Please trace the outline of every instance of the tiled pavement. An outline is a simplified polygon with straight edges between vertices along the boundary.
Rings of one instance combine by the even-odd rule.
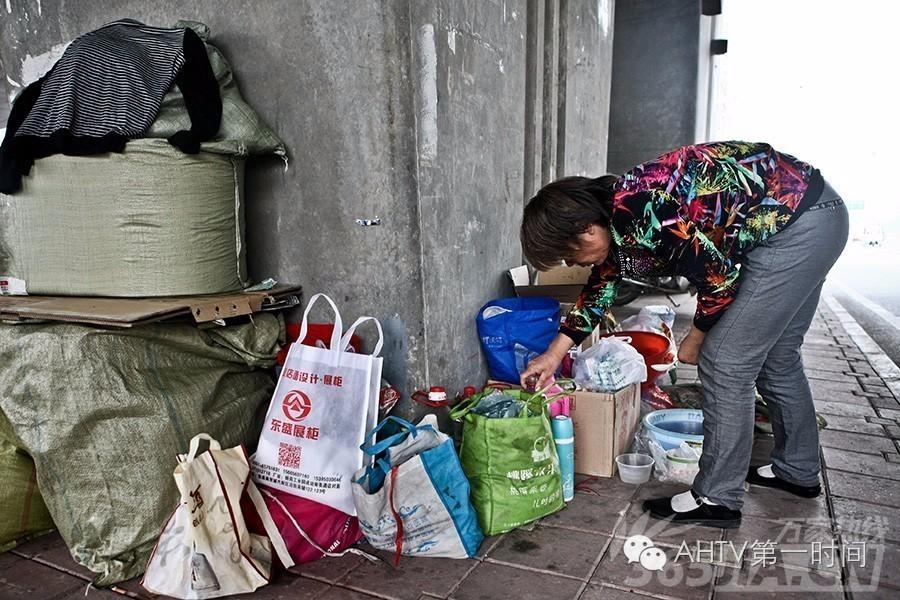
[[[616,479],[582,479],[576,498],[566,509],[531,527],[486,540],[476,560],[403,559],[398,570],[353,556],[304,565],[253,595],[258,599],[286,599],[451,598],[482,600],[495,598],[613,600],[653,598],[693,599],[758,597],[785,598],[900,598],[900,404],[824,302],[803,350],[818,409],[829,422],[821,437],[828,495],[805,501],[782,493],[752,487],[747,494],[742,527],[731,531],[694,527],[673,528],[646,518],[640,510],[641,500],[681,489],[653,482],[635,488]],[[134,580],[115,590],[88,589],[90,573],[73,563],[59,537],[50,534],[0,556],[0,599],[19,598],[119,598],[121,593],[135,598],[150,598]],[[626,537],[638,533],[646,534],[667,556],[668,562],[661,572],[646,571],[637,563],[629,564],[622,550]],[[758,437],[754,452],[759,462],[765,459],[772,443],[766,436]],[[696,378],[696,372],[686,367],[680,374],[681,383]],[[863,567],[858,554],[866,555]]]

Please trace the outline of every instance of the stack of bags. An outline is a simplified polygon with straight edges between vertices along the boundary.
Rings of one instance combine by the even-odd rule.
[[[214,46],[208,44],[209,30],[203,24],[179,22],[174,29],[139,28],[127,21],[110,24],[73,42],[58,63],[45,77],[24,90],[15,101],[0,153],[0,277],[21,281],[28,294],[44,294],[129,297],[201,295],[235,291],[248,285],[244,238],[243,177],[245,159],[251,155],[286,155],[284,145],[241,97],[228,63]],[[205,68],[210,89],[188,85],[178,77],[165,94],[155,98],[147,91],[135,97],[147,84],[142,79],[132,83],[133,72],[147,66],[128,60],[132,47],[143,48],[135,31],[151,30],[162,36],[181,30],[185,42],[182,72],[201,82]],[[115,59],[103,68],[110,70],[108,85],[130,85],[127,98],[92,98],[90,65],[84,64],[98,59],[89,41],[111,27],[116,36],[132,35]],[[95,103],[104,110],[115,107],[116,114],[95,116],[90,107],[64,110],[62,114],[74,114],[72,123],[43,115],[43,96],[55,105]],[[62,67],[84,75],[71,81],[54,75]],[[99,138],[88,135],[103,130],[119,131],[130,127],[131,138],[112,132]],[[188,39],[202,46],[203,55],[190,55]],[[150,124],[135,121],[152,114]],[[106,45],[111,32],[99,40]]]
[[[208,41],[210,31],[200,23],[180,23],[168,30],[125,20],[109,24],[74,41],[50,73],[24,90],[14,102],[0,156],[0,238],[0,276],[7,290],[43,295],[135,297],[211,294],[238,291],[248,285],[243,230],[243,167],[249,154],[286,155],[283,144],[242,99],[227,61]],[[245,323],[200,328],[192,323],[160,323],[120,330],[69,323],[0,324],[0,514],[0,550],[56,525],[76,560],[97,574],[96,585],[107,585],[140,575],[179,495],[172,477],[172,456],[185,453],[193,436],[207,431],[226,447],[256,443],[273,383],[270,373],[283,335],[282,318],[266,312]],[[103,44],[112,44],[112,54],[98,53]]]

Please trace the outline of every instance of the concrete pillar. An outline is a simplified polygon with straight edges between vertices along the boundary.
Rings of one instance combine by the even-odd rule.
[[[702,60],[708,56],[711,17],[701,16],[701,0],[619,0],[616,4],[612,95],[609,125],[609,165],[612,172],[621,173],[672,148],[691,143],[706,136],[706,97],[699,94],[708,87],[708,61]]]
[[[557,152],[557,167],[560,175],[575,175],[598,176],[606,172],[611,77],[612,73],[614,4],[612,0],[600,0],[596,2],[581,2],[565,0],[562,4],[565,17],[562,22],[565,42],[561,47],[566,48],[565,61],[560,63],[565,75],[560,79],[566,83],[560,97],[560,122],[558,128],[561,147]]]
[[[214,0],[179,1],[107,0],[72,5],[61,0],[10,0],[10,11],[0,23],[0,77],[22,84],[29,69],[76,36],[124,15],[160,26],[191,18],[209,24],[213,42],[229,57],[244,97],[285,141],[291,158],[287,172],[277,159],[252,159],[246,179],[248,257],[252,276],[302,284],[307,295],[320,291],[330,294],[343,310],[346,324],[363,314],[379,317],[385,328],[385,376],[405,392],[442,383],[453,394],[466,383],[479,384],[487,376],[473,320],[485,301],[511,292],[504,270],[521,262],[518,232],[523,201],[561,163],[577,172],[603,173],[610,64],[612,1],[552,0]],[[382,225],[362,228],[355,221],[378,216]],[[550,69],[549,89],[544,87],[544,68]]]
[[[484,374],[474,322],[478,308],[490,299],[509,292],[504,271],[522,260],[516,231],[521,217],[523,179],[526,5],[525,1],[439,0],[432,2],[411,2],[410,18],[415,68],[413,79],[417,125],[417,192],[421,246],[422,304],[425,320],[423,336],[424,369],[416,383],[445,384],[454,392],[466,383],[481,384]]]

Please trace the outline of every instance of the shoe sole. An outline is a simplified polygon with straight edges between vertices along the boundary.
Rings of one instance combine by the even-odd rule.
[[[786,492],[798,497],[806,499],[811,499],[819,497],[821,494],[821,487],[815,494],[807,493],[802,493],[785,487],[780,485],[776,482],[774,482],[770,485],[769,483],[756,480],[754,481],[747,479],[746,481],[749,485],[762,487],[772,489],[778,489]]]
[[[687,519],[675,520],[671,515],[663,516],[649,511],[649,514],[656,519],[669,521],[674,525],[699,525],[713,528],[728,529],[738,529],[741,525],[741,519],[726,520],[712,521],[708,519]]]

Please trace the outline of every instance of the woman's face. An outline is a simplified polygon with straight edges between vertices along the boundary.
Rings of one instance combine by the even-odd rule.
[[[587,230],[577,236],[576,248],[571,259],[565,261],[567,265],[591,266],[601,264],[606,260],[611,244],[611,237],[609,229],[593,223]]]

